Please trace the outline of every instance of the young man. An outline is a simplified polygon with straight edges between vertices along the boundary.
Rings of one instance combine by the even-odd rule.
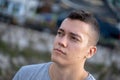
[[[95,80],[93,76],[88,72],[84,69],[84,66],[86,59],[90,58],[95,54],[97,50],[96,45],[99,39],[99,30],[96,19],[89,13],[82,10],[78,10],[70,13],[66,19],[65,18],[58,30],[57,34],[55,38],[54,45],[52,52],[51,58],[52,62],[45,63],[33,65],[25,66],[20,69],[17,73],[13,79],[14,80]]]

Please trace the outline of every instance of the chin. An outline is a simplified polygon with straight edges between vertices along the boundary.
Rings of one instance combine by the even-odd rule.
[[[58,65],[58,66],[65,67],[67,63],[63,60],[60,58],[55,57],[57,56],[51,56],[51,61]]]
[[[56,56],[52,55],[51,56],[51,61],[53,62],[57,62],[58,61]]]

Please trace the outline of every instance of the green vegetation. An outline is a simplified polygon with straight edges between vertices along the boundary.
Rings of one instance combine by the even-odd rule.
[[[29,64],[38,63],[42,62],[40,61],[44,62],[42,61],[46,62],[50,61],[50,53],[48,52],[41,52],[34,50],[29,47],[21,50],[19,50],[18,46],[13,46],[9,44],[7,44],[4,42],[0,40],[0,51],[4,53],[4,55],[6,55],[10,57],[10,62],[9,60],[10,64],[11,64],[9,69],[3,70],[0,68],[0,79],[5,80],[11,80],[15,74],[17,70],[18,71],[19,70],[21,66]],[[13,59],[14,58],[20,57],[18,56],[21,56],[25,59],[26,63],[25,64],[21,63],[22,64],[17,63],[19,64],[14,64]],[[7,74],[8,77],[6,77]]]
[[[50,53],[48,52],[39,52],[34,50],[30,48],[26,48],[22,50],[19,50],[17,46],[16,47],[12,47],[12,46],[7,44],[4,42],[0,40],[0,50],[10,56],[10,57],[23,56],[27,59],[34,58],[41,59],[39,60],[49,61],[50,59]]]
[[[85,65],[87,66],[85,67],[86,69],[87,70],[93,73],[97,73],[101,71],[105,66],[102,64],[98,64],[88,63],[88,61]]]

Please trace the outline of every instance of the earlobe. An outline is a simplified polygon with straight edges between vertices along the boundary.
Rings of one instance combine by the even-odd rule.
[[[94,55],[95,55],[96,51],[97,51],[97,47],[96,46],[92,46],[89,51],[87,56],[85,57],[90,58]]]

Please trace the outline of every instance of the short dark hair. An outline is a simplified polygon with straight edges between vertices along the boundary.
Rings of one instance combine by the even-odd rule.
[[[96,45],[99,40],[100,32],[97,20],[96,19],[93,15],[93,14],[87,11],[81,10],[77,10],[73,11],[66,17],[74,20],[79,20],[89,24],[91,25],[92,32],[93,32],[95,33],[91,35],[93,36],[95,40],[93,43]],[[96,36],[94,36],[94,35],[95,35]]]

